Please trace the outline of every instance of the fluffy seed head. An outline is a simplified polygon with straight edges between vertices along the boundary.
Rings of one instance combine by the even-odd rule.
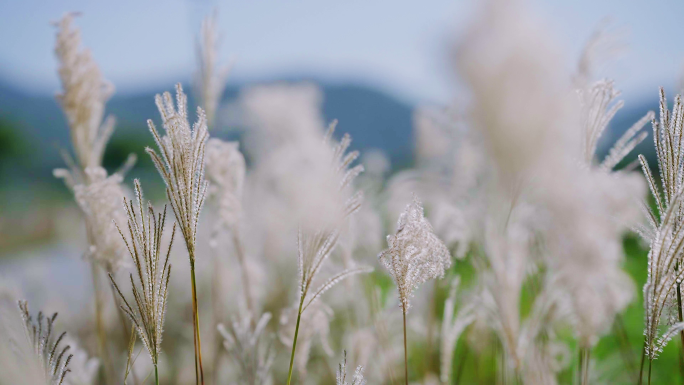
[[[378,255],[380,262],[388,269],[398,288],[401,308],[404,312],[408,312],[412,292],[421,284],[431,279],[444,277],[445,269],[450,268],[451,262],[450,252],[444,244],[434,233],[431,225],[424,216],[422,204],[414,194],[413,200],[399,217],[396,234],[387,236],[388,248]]]

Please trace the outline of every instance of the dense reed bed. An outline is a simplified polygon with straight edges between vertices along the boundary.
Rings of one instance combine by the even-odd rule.
[[[623,102],[612,80],[594,78],[600,51],[613,40],[608,32],[599,29],[569,70],[562,51],[522,0],[488,0],[446,51],[454,74],[468,91],[463,102],[446,106],[422,106],[415,111],[416,150],[412,168],[388,173],[384,156],[357,152],[343,122],[325,122],[321,111],[322,93],[313,83],[279,83],[242,89],[235,105],[246,128],[239,141],[223,141],[222,96],[229,68],[218,63],[219,38],[214,14],[203,22],[197,49],[198,68],[190,101],[181,84],[153,99],[161,115],[146,121],[155,147],[144,149],[157,170],[156,180],[140,180],[131,173],[135,155],[115,170],[106,170],[101,163],[117,121],[104,113],[114,90],[83,43],[73,14],[66,14],[56,25],[55,51],[62,88],[56,97],[70,128],[71,145],[63,150],[65,168],[53,171],[73,194],[87,236],[83,251],[93,287],[91,313],[62,315],[31,312],[21,294],[9,287],[0,290],[0,384],[258,384],[462,384],[471,383],[530,384],[667,383],[684,371],[684,324],[681,289],[684,273],[684,103],[678,94],[671,108],[661,88],[659,113],[648,112],[616,139],[603,157],[600,142]],[[164,181],[165,194],[146,202],[141,185]],[[649,161],[634,149],[652,135],[658,162]],[[669,365],[678,350],[680,362]]]

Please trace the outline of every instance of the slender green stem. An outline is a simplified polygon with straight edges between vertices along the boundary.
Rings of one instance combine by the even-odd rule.
[[[405,381],[406,385],[408,385],[408,379],[409,381],[408,372],[408,361],[407,346],[407,342],[406,321],[406,311],[402,309],[403,317],[403,330],[404,342],[405,374]]]
[[[295,356],[296,346],[302,311],[303,304],[304,300],[304,295],[301,295],[296,325],[291,356],[288,376],[287,385],[290,385],[292,376],[294,360]]]
[[[154,365],[155,371],[155,384],[158,385],[159,385],[159,381],[158,370],[157,365]]]
[[[191,272],[192,295],[193,303],[193,319],[194,329],[195,355],[196,359],[195,363],[196,375],[196,383],[199,384],[204,385],[204,379],[201,350],[201,341],[199,325],[199,316],[197,300],[196,280],[195,276],[194,253],[191,252],[190,256]]]
[[[652,359],[649,359],[649,363],[648,376],[648,385],[651,385],[651,375],[652,363]]]

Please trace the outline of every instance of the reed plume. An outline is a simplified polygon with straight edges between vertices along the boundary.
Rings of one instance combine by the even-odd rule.
[[[655,146],[662,185],[662,193],[658,187],[644,155],[639,156],[644,174],[656,203],[657,216],[650,208],[644,206],[650,228],[643,228],[640,232],[650,243],[647,280],[643,288],[645,316],[645,327],[644,331],[645,341],[644,353],[649,359],[649,383],[651,361],[657,358],[671,338],[679,332],[684,345],[684,324],[682,316],[681,282],[684,277],[682,266],[682,259],[684,247],[684,207],[682,207],[682,182],[684,178],[684,164],[683,129],[684,105],[680,95],[676,95],[672,111],[668,110],[665,92],[660,88],[660,119],[652,121]],[[667,329],[662,331],[661,322],[665,322]]]
[[[410,307],[410,299],[413,295],[413,291],[428,280],[443,277],[446,269],[451,266],[451,256],[449,251],[442,241],[434,234],[432,227],[423,214],[423,207],[415,194],[413,200],[399,217],[396,234],[387,236],[388,248],[379,254],[378,258],[388,271],[396,284],[403,316],[404,336],[405,381],[408,385],[408,359],[406,329],[406,316]]]
[[[359,155],[357,151],[346,153],[351,141],[350,136],[346,133],[337,145],[331,144],[336,122],[330,125],[324,140],[324,148],[330,148],[331,171],[335,180],[339,181],[339,190],[342,194],[329,199],[337,199],[342,215],[339,219],[331,219],[332,226],[328,228],[323,228],[313,232],[304,231],[300,228],[298,232],[298,256],[299,306],[293,343],[287,384],[291,382],[293,368],[300,322],[302,313],[324,293],[344,279],[352,275],[370,272],[372,268],[362,266],[349,268],[335,274],[324,282],[316,289],[312,291],[314,280],[323,265],[337,245],[342,228],[347,222],[350,216],[358,210],[362,201],[362,194],[359,192],[352,194],[344,201],[338,198],[347,196],[354,180],[363,170],[363,166],[359,165],[349,168]]]
[[[208,185],[204,178],[205,158],[205,148],[208,137],[207,121],[203,110],[199,106],[197,110],[198,120],[191,128],[187,115],[187,98],[180,83],[176,87],[176,108],[170,93],[166,92],[162,95],[156,95],[155,102],[160,113],[166,134],[162,138],[152,120],[148,120],[148,125],[157,145],[160,154],[150,148],[145,148],[166,185],[166,193],[174,213],[188,252],[191,270],[191,286],[192,290],[196,378],[196,382],[204,384],[204,372],[202,362],[195,270],[197,225],[206,194]]]
[[[55,96],[67,119],[74,156],[64,149],[61,153],[67,168],[53,170],[54,176],[62,179],[74,195],[85,216],[88,249],[86,254],[90,259],[94,291],[96,328],[100,355],[105,367],[106,381],[110,381],[114,375],[108,351],[103,315],[104,303],[99,281],[98,263],[108,274],[116,271],[121,265],[125,251],[116,240],[116,232],[110,220],[124,217],[118,203],[123,195],[121,184],[125,173],[135,163],[136,157],[132,153],[117,173],[109,177],[102,165],[103,156],[108,142],[115,129],[115,118],[111,115],[104,119],[106,103],[115,91],[113,85],[103,77],[89,50],[81,47],[80,30],[73,27],[73,20],[77,13],[68,13],[56,24],[57,30],[55,52],[59,64],[58,73],[63,90]],[[123,330],[128,330],[123,316],[121,316]]]
[[[106,145],[114,130],[115,120],[111,115],[103,120],[106,103],[114,91],[113,85],[102,77],[99,68],[93,59],[89,50],[80,48],[81,42],[80,30],[72,28],[73,19],[76,14],[68,12],[56,25],[58,29],[55,50],[59,65],[58,72],[63,91],[57,95],[57,99],[67,119],[70,130],[73,147],[80,170],[90,167],[100,167]],[[82,179],[82,175],[77,168],[72,167],[72,179]],[[74,162],[67,162],[74,165]]]
[[[161,246],[166,216],[166,205],[162,213],[156,214],[152,206],[148,201],[146,210],[142,189],[137,178],[134,182],[137,204],[137,209],[132,202],[124,198],[123,202],[128,218],[127,225],[129,232],[129,240],[118,226],[117,227],[134,263],[137,274],[138,283],[136,283],[131,272],[130,279],[134,301],[129,302],[125,297],[111,274],[109,276],[110,280],[122,302],[121,308],[130,319],[144,344],[149,354],[155,369],[155,383],[159,383],[157,366],[161,349],[162,335],[168,295],[168,285],[171,269],[169,262],[169,257],[175,234],[176,227],[174,223],[166,257],[162,260],[162,253]]]

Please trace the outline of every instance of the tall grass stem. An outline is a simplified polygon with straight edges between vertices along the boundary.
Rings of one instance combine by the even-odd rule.
[[[303,304],[304,300],[304,295],[302,295],[300,301],[297,320],[296,325],[291,356],[288,376],[287,385],[290,385],[292,376],[294,360],[295,356],[296,346],[302,311]]]

